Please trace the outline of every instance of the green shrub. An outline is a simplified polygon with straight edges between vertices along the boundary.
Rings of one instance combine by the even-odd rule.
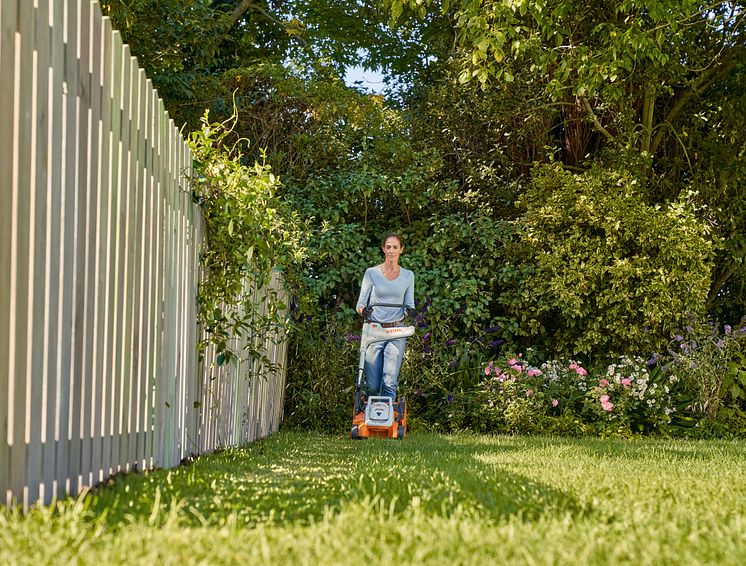
[[[522,257],[511,259],[516,267],[513,287],[502,300],[515,310],[511,313],[520,321],[519,332],[543,341],[546,350],[566,357],[583,353],[587,356],[614,358],[619,355],[660,350],[671,339],[672,329],[684,325],[686,314],[698,315],[703,311],[709,288],[713,247],[708,237],[708,225],[697,214],[689,196],[665,206],[649,206],[634,176],[598,168],[580,174],[573,174],[555,166],[536,167],[532,182],[519,202],[525,211],[519,222],[521,226]]]
[[[591,379],[592,385],[585,394],[585,412],[590,416],[601,436],[628,436],[632,434],[663,431],[671,424],[673,414],[676,410],[674,391],[680,381],[677,375],[664,372],[656,367],[649,368],[642,358],[631,358],[624,356],[615,363],[608,366],[606,373]]]
[[[682,379],[686,397],[689,401],[685,409],[697,419],[703,418],[712,421],[723,419],[729,420],[737,417],[737,413],[746,409],[746,323],[742,322],[739,327],[724,326],[722,332],[713,324],[688,325],[682,334],[676,335],[668,350],[675,371]]]
[[[474,412],[486,425],[487,430],[504,433],[530,433],[581,434],[594,433],[599,435],[628,437],[633,435],[666,430],[676,409],[674,402],[676,385],[679,381],[678,377],[656,368],[649,369],[642,359],[621,358],[617,363],[609,365],[605,370],[588,372],[578,361],[551,360],[538,367],[530,365],[519,356],[511,356],[500,362],[491,361],[484,368],[484,376],[473,397],[481,407]]]
[[[351,331],[351,327],[333,312],[325,311],[316,316],[297,318],[289,348],[285,402],[284,426],[291,428],[333,432],[349,430],[353,411],[353,395],[359,359],[359,337]]]

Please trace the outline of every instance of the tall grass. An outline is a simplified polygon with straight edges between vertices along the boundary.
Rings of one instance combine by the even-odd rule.
[[[52,508],[35,509],[25,515],[17,511],[0,510],[0,564],[76,563],[243,564],[357,564],[366,562],[404,564],[746,564],[746,447],[737,442],[645,440],[635,441],[458,435],[412,434],[403,442],[374,440],[353,442],[344,437],[284,432],[246,448],[226,450],[177,469],[121,477],[85,497],[60,502]]]

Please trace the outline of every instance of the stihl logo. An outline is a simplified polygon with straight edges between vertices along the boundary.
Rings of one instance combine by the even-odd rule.
[[[385,333],[388,334],[393,334],[402,333],[403,331],[402,329],[396,328],[394,329],[389,329],[385,330]]]

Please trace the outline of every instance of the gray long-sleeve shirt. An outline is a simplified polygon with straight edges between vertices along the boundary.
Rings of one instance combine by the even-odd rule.
[[[414,272],[401,267],[399,275],[395,280],[388,280],[383,273],[382,269],[380,265],[367,269],[364,275],[356,308],[382,303],[401,304],[414,308]],[[395,322],[403,319],[403,309],[391,307],[376,307],[374,311],[374,319],[380,322]]]

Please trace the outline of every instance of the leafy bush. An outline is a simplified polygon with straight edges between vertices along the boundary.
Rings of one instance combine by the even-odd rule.
[[[567,356],[579,354],[607,357],[659,350],[670,340],[672,329],[683,325],[686,313],[697,315],[703,311],[710,283],[712,245],[707,237],[708,229],[687,198],[664,207],[647,205],[637,180],[627,174],[597,168],[582,174],[573,174],[548,164],[537,168],[531,185],[519,201],[526,211],[520,220],[523,257],[511,259],[518,269],[512,289],[504,299],[520,323],[519,332],[537,338],[544,337],[545,350]]]
[[[294,309],[295,322],[290,349],[296,352],[289,352],[285,398],[284,426],[301,429],[338,432],[349,429],[353,408],[353,392],[356,381],[359,356],[359,338],[337,314],[329,310],[310,317]],[[301,350],[303,355],[296,355]]]
[[[665,431],[672,420],[672,414],[676,411],[674,391],[680,381],[678,376],[672,373],[666,373],[656,367],[649,369],[642,358],[631,358],[624,356],[616,363],[609,365],[605,374],[600,377],[591,379],[594,385],[588,389],[585,398],[586,411],[594,421],[597,429],[602,436],[618,433],[624,436],[634,433]]]
[[[740,419],[745,432],[746,415],[740,416],[746,409],[746,320],[735,328],[725,324],[722,332],[713,324],[687,326],[682,334],[677,334],[668,350],[668,356],[661,360],[670,361],[677,374],[681,376],[688,403],[685,408],[697,421],[704,419],[711,421]]]
[[[538,367],[527,364],[520,355],[510,357],[500,363],[490,362],[484,367],[484,377],[478,387],[475,397],[482,406],[476,413],[487,423],[487,430],[506,433],[525,433],[552,432],[566,434],[583,434],[594,432],[602,436],[618,436],[627,437],[640,433],[666,430],[674,410],[674,390],[679,378],[656,368],[650,370],[641,358],[633,359],[623,356],[617,363],[609,365],[605,372],[587,370],[577,361],[551,360]]]

